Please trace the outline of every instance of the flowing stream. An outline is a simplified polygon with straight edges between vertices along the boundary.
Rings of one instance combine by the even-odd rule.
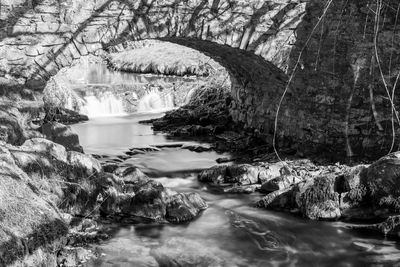
[[[197,219],[189,223],[176,225],[170,224],[133,224],[129,225],[113,224],[111,238],[98,246],[98,251],[102,256],[98,259],[89,262],[84,266],[160,266],[164,266],[160,255],[171,258],[184,258],[194,266],[251,266],[391,266],[400,260],[399,242],[378,236],[364,235],[347,228],[343,222],[318,222],[306,220],[289,214],[273,212],[252,207],[253,202],[262,196],[257,193],[248,195],[222,194],[213,187],[197,182],[197,175],[199,171],[217,164],[215,160],[220,157],[229,157],[229,154],[219,154],[213,151],[198,153],[176,147],[164,147],[158,150],[135,155],[123,160],[138,167],[150,177],[159,181],[165,186],[177,191],[197,192],[206,200],[209,206]],[[80,141],[86,153],[105,155],[111,159],[116,159],[131,148],[167,144],[180,143],[201,144],[196,141],[186,141],[178,139],[171,139],[162,134],[154,133],[149,125],[138,124],[138,121],[163,116],[155,111],[173,107],[161,104],[159,97],[155,92],[150,91],[139,102],[139,113],[131,114],[124,114],[119,107],[118,100],[109,95],[102,98],[93,99],[89,106],[94,114],[101,115],[84,123],[73,125],[73,129],[79,134]]]
[[[100,245],[99,249],[103,256],[86,266],[158,266],[153,256],[154,251],[165,253],[175,253],[171,257],[178,255],[199,255],[200,261],[204,259],[203,266],[208,266],[210,257],[217,262],[221,258],[226,264],[221,266],[367,266],[383,263],[390,264],[400,260],[399,242],[375,236],[365,236],[346,228],[344,223],[336,222],[318,222],[305,220],[295,216],[253,208],[251,203],[261,196],[257,194],[246,195],[220,194],[211,187],[197,181],[196,176],[199,170],[213,166],[216,158],[229,155],[220,155],[215,152],[206,152],[198,153],[176,148],[164,148],[158,151],[133,156],[125,161],[140,168],[151,177],[158,180],[164,185],[178,191],[196,191],[209,203],[209,208],[194,221],[183,225],[155,224],[115,225],[112,238]],[[74,130],[79,134],[81,142],[87,153],[107,155],[111,158],[122,154],[130,148],[170,143],[183,142],[182,140],[172,140],[161,134],[154,134],[149,125],[138,124],[139,120],[161,116],[161,114],[134,114],[130,116],[98,118],[73,126]]]

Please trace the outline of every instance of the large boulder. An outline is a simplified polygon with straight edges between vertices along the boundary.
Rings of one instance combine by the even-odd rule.
[[[299,212],[300,208],[298,204],[298,203],[295,202],[295,192],[296,186],[291,187],[279,190],[273,192],[268,194],[259,200],[257,201],[255,205],[260,208],[264,208],[269,209],[280,211],[284,211]]]
[[[207,205],[203,199],[196,193],[177,193],[170,190],[166,190],[164,197],[166,205],[166,219],[171,222],[176,223],[186,222],[191,220],[197,216],[199,212],[207,208]]]
[[[362,184],[366,187],[368,196],[369,196],[373,204],[381,207],[381,208],[385,207],[390,209],[394,211],[400,211],[400,158],[397,157],[398,154],[393,154],[382,158],[371,165],[366,169],[365,174],[362,178]]]
[[[61,239],[67,234],[68,228],[57,208],[48,201],[43,194],[42,188],[35,186],[30,176],[17,166],[8,150],[2,147],[0,162],[0,217],[1,221],[0,226],[0,266],[7,266],[13,264],[16,266],[25,266],[19,261],[26,256],[33,266],[54,266],[56,265],[54,256],[49,256],[51,252],[60,248],[63,246]]]
[[[355,219],[359,220],[372,218],[375,216],[372,207],[369,202],[367,194],[367,188],[363,182],[367,169],[367,165],[360,165],[347,169],[342,177],[338,178],[343,180],[340,197],[340,208],[342,212],[342,218],[347,219]]]
[[[132,166],[127,166],[123,167],[117,167],[113,172],[114,174],[118,176],[120,180],[121,180],[126,184],[134,184],[142,180],[147,180],[148,178],[139,168]]]
[[[57,122],[47,122],[42,125],[40,129],[41,133],[45,135],[47,139],[59,144],[63,145],[68,151],[72,151],[83,152],[83,148],[79,143],[79,138],[77,134],[72,131],[71,127]]]
[[[268,169],[262,165],[240,164],[234,165],[217,165],[205,170],[201,172],[198,176],[199,181],[207,183],[219,184],[222,183],[227,183],[243,185],[247,185],[260,183],[260,176],[263,180],[267,179],[264,177],[268,176]],[[271,175],[270,177],[276,177]]]
[[[91,213],[95,206],[97,196],[104,188],[99,181],[98,175],[101,171],[101,165],[92,156],[73,151],[67,152],[64,146],[55,143],[49,140],[41,138],[34,138],[26,141],[23,145],[18,147],[7,145],[3,146],[10,154],[16,165],[29,175],[31,184],[41,189],[43,197],[44,197],[66,212],[78,215],[85,215]]]
[[[283,175],[269,180],[261,185],[260,191],[266,193],[273,192],[278,190],[282,190],[287,188],[302,181],[300,177],[292,175]]]
[[[400,210],[400,153],[394,153],[382,158],[369,166],[365,165],[359,165],[354,167],[326,168],[325,174],[309,177],[303,177],[304,181],[293,185],[283,176],[270,180],[261,187],[263,192],[275,191],[267,195],[257,202],[257,206],[270,209],[281,210],[297,211],[301,213],[306,217],[312,219],[336,219],[340,218],[348,220],[360,220],[383,219]]]
[[[286,164],[283,162],[277,162],[279,163],[274,163],[266,165],[264,169],[259,173],[259,179],[261,184],[263,184],[269,181],[284,175],[288,174],[288,170]]]
[[[217,184],[219,183],[223,183],[224,181],[224,177],[226,176],[227,170],[228,165],[217,165],[202,171],[198,176],[198,178],[200,182]]]
[[[177,223],[189,221],[195,218],[203,210],[207,208],[205,201],[196,193],[178,193],[166,188],[160,183],[149,178],[136,167],[128,166],[130,167],[118,167],[113,174],[106,174],[113,185],[108,187],[104,194],[100,210],[104,215],[117,216],[128,218],[139,219],[147,221],[167,221]]]
[[[228,166],[227,171],[225,178],[225,182],[230,183],[238,183],[242,185],[253,184],[255,184],[259,182],[259,173],[264,169],[261,167],[248,164],[241,164],[239,165],[234,165]]]
[[[69,151],[68,154],[68,162],[73,168],[75,172],[86,177],[90,177],[102,171],[102,168],[98,160],[96,160],[93,156],[81,153],[74,151]]]
[[[33,125],[32,121],[40,117],[42,112],[43,108],[40,102],[30,101],[25,101],[21,100],[16,102],[17,101],[7,100],[3,98],[0,101],[0,140],[10,144],[16,145],[20,145],[26,140],[30,138],[43,136],[36,130],[37,126]]]
[[[300,206],[303,214],[308,218],[313,219],[336,219],[340,218],[341,214],[339,203],[339,193],[335,192],[335,187],[336,177],[332,175],[323,176],[317,177],[308,183],[305,183],[303,189],[300,185],[299,194],[299,200],[302,204]]]
[[[283,210],[299,212],[309,219],[331,220],[340,218],[341,212],[339,202],[339,193],[335,191],[336,176],[332,175],[323,175],[296,184],[290,187],[284,188],[269,194],[256,203],[257,207],[269,208],[277,210]]]
[[[48,157],[48,156],[52,156],[55,160],[67,163],[67,152],[64,146],[61,145],[49,140],[42,138],[34,138],[32,139],[26,140],[22,146],[16,149],[13,149],[13,151],[19,151],[33,154],[35,153],[44,155]]]

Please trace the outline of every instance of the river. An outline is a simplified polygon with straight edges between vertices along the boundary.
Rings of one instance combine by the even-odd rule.
[[[261,196],[256,193],[249,195],[223,194],[211,187],[198,182],[196,178],[198,171],[216,165],[215,159],[224,156],[214,152],[205,152],[199,153],[177,148],[164,148],[160,151],[150,152],[129,158],[125,162],[139,167],[152,178],[157,179],[166,187],[170,187],[177,191],[193,191],[198,193],[207,201],[209,208],[193,222],[181,225],[163,224],[113,225],[114,229],[111,239],[101,244],[99,248],[103,256],[87,266],[156,266],[154,259],[151,255],[152,251],[166,244],[172,246],[176,245],[180,253],[184,254],[195,247],[199,255],[215,256],[227,262],[224,266],[367,266],[375,264],[395,262],[400,260],[399,244],[395,241],[363,235],[346,228],[344,223],[336,222],[316,222],[283,213],[279,213],[253,208],[252,203]],[[179,142],[188,142],[177,139],[171,139],[162,134],[155,134],[148,125],[138,124],[139,120],[160,116],[162,114],[139,114],[117,117],[97,118],[72,127],[79,135],[81,143],[87,153],[106,155],[112,158],[122,154],[130,148]]]
[[[170,224],[111,224],[111,238],[97,246],[97,252],[103,256],[88,263],[84,266],[166,266],[162,258],[155,259],[155,255],[166,255],[171,258],[185,258],[187,263],[191,262],[193,266],[372,266],[390,266],[400,261],[400,245],[397,241],[383,238],[379,236],[364,235],[348,228],[345,223],[309,221],[297,216],[254,208],[251,204],[262,196],[257,193],[248,195],[224,194],[211,186],[199,183],[196,177],[199,171],[217,164],[215,160],[220,157],[229,157],[229,154],[219,154],[212,151],[199,153],[175,147],[164,147],[159,150],[124,158],[124,164],[131,164],[138,167],[150,177],[159,181],[165,186],[177,191],[197,192],[206,200],[209,206],[197,219],[189,223],[176,225]],[[149,125],[138,124],[140,120],[159,117],[163,114],[153,111],[121,115],[121,110],[117,108],[118,114],[92,118],[87,122],[73,125],[73,129],[79,134],[80,141],[86,153],[102,155],[111,160],[116,159],[131,148],[177,143],[202,144],[195,140],[174,139],[153,131]],[[111,105],[120,105],[114,99],[111,104],[105,106],[112,109]]]

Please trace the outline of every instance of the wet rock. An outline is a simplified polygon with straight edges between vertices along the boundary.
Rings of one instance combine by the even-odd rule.
[[[102,164],[103,170],[105,172],[112,173],[118,168],[118,164],[114,163],[104,163],[106,164]]]
[[[64,146],[55,143],[49,140],[41,138],[34,138],[26,141],[19,149],[19,150],[24,151],[30,151],[38,153],[47,154],[51,155],[52,156],[59,161],[63,162],[67,162],[67,152]]]
[[[361,183],[362,176],[366,176],[367,165],[359,165],[346,170],[346,171],[344,175],[344,186],[343,190],[346,191],[350,191],[356,189],[360,187]]]
[[[188,221],[192,220],[199,215],[200,212],[208,207],[205,201],[196,193],[174,193],[169,190],[167,190],[164,197],[167,204],[166,209],[166,219],[171,222],[175,223],[179,223]]]
[[[339,194],[335,190],[335,175],[327,175],[325,176],[319,176],[299,183],[293,186],[282,189],[269,194],[255,204],[256,206],[266,208],[278,210],[299,211],[306,217],[310,219],[332,220],[340,218],[341,214],[339,202]]]
[[[118,158],[123,161],[124,161],[130,158],[129,156],[122,155],[118,155],[117,158]]]
[[[301,210],[304,215],[305,216],[310,219],[324,219],[322,220],[331,219],[336,219],[340,218],[341,214],[339,203],[339,194],[335,190],[335,176],[331,175],[327,175],[314,178],[312,182],[308,182],[304,184],[304,188],[300,189],[300,194]]]
[[[149,179],[145,180],[141,180],[137,182],[132,184],[133,185],[132,187],[135,194],[134,199],[133,197],[133,202],[137,204],[142,203],[150,203],[154,202],[155,199],[159,199],[162,197],[161,194],[164,190],[164,188],[162,184],[153,180]]]
[[[363,183],[367,189],[369,196],[373,199],[373,203],[378,206],[384,206],[394,210],[399,210],[400,208],[400,159],[395,156],[398,154],[392,154],[377,161],[368,167],[364,176],[363,177]]]
[[[248,149],[248,141],[246,138],[246,136],[241,133],[238,133],[234,131],[227,131],[225,127],[225,130],[221,132],[223,133],[216,134],[217,132],[217,126],[214,132],[216,135],[215,134],[216,150],[219,151],[229,151],[246,150],[247,147]]]
[[[98,159],[102,159],[106,156],[95,154],[91,154],[94,158],[100,160]]]
[[[172,135],[177,136],[208,136],[212,135],[213,131],[214,130],[212,126],[191,125],[190,125],[189,126],[185,126],[177,128],[173,131],[172,130]]]
[[[201,197],[195,193],[178,193],[166,188],[160,183],[149,178],[137,168],[131,166],[127,167],[118,167],[113,174],[108,174],[110,182],[106,185],[107,189],[104,194],[100,210],[103,215],[120,216],[127,218],[134,218],[153,221],[169,221],[175,223],[185,222],[194,219],[202,210],[207,208],[207,205]]]
[[[225,188],[224,187],[224,192],[227,193],[237,193],[241,194],[242,193],[249,194],[255,192],[255,191],[260,189],[261,186],[259,185],[255,185],[255,184],[253,185],[235,185],[231,187]]]
[[[166,144],[155,145],[154,147],[161,148],[159,149],[166,148],[180,148],[186,144],[182,143],[164,143]]]
[[[259,179],[258,180],[259,174],[262,169],[261,167],[255,166],[248,164],[241,164],[239,165],[232,165],[227,167],[227,170],[226,175],[224,181],[228,183],[239,183],[243,185],[252,184],[258,183]]]
[[[225,143],[231,143],[243,137],[239,133],[232,131],[227,131],[218,135],[216,135],[216,140],[221,141],[223,141]]]
[[[70,127],[56,122],[50,122],[43,124],[39,130],[46,136],[46,138],[56,143],[63,145],[68,151],[72,151],[83,152],[83,148],[80,146],[79,142],[79,138],[77,134],[72,131]]]
[[[196,152],[203,152],[212,150],[213,149],[209,146],[201,145],[184,145],[180,148],[185,149]]]
[[[96,243],[108,239],[109,237],[107,233],[105,233],[105,229],[104,225],[92,219],[85,218],[75,217],[71,226],[68,236],[68,241],[66,245],[76,247],[83,246],[87,246],[87,244]]]
[[[68,213],[61,213],[61,216],[64,221],[67,225],[70,225],[74,217],[70,214]]]
[[[342,219],[351,220],[373,220],[376,216],[375,212],[371,205],[368,205],[368,202],[363,202],[367,191],[363,190],[354,189],[349,192],[345,192],[340,194],[340,206]]]
[[[207,208],[207,205],[201,197],[196,193],[177,193],[163,188],[163,186],[149,179],[145,184],[140,186],[139,190],[135,191],[135,195],[121,202],[121,213],[129,215],[149,219],[156,221],[161,221],[166,220],[175,223],[185,222],[194,219],[202,210]]]
[[[118,176],[125,184],[135,184],[139,182],[140,181],[146,180],[146,182],[149,178],[138,168],[133,166],[121,167],[123,166],[119,167],[114,170],[114,174]]]
[[[128,187],[124,187],[124,191],[128,193],[121,194],[118,198],[118,204],[120,212],[123,216],[131,216],[150,220],[155,221],[165,221],[166,211],[166,204],[163,200],[162,195],[164,188],[161,184],[156,182],[152,180],[141,180],[133,184],[129,184]]]
[[[237,183],[243,185],[255,184],[259,182],[259,175],[264,169],[262,166],[246,164],[240,164],[238,165],[221,165],[223,166],[218,165],[206,170],[201,172],[198,177],[199,181],[204,182],[216,184],[225,183]]]
[[[89,120],[88,116],[79,113],[65,108],[59,107],[46,107],[46,114],[44,120],[46,122],[58,122],[64,124],[72,124]]]
[[[290,172],[288,173],[286,165],[282,162],[277,162],[279,163],[268,164],[259,174],[259,179],[261,184],[263,184],[282,175],[286,174],[290,174]]]
[[[95,255],[89,250],[85,248],[81,247],[74,247],[66,246],[68,247],[64,247],[61,251],[60,250],[57,256],[57,262],[58,266],[71,267],[78,266],[87,261]]]
[[[198,175],[198,178],[200,182],[217,184],[220,183],[224,182],[224,177],[226,176],[227,170],[228,165],[221,165],[223,166],[217,165],[203,171]]]
[[[235,159],[224,157],[222,158],[220,158],[216,159],[216,162],[220,164],[223,163],[225,163],[230,162],[235,160]]]
[[[270,193],[258,201],[257,201],[255,205],[260,208],[265,208],[280,211],[290,211],[299,212],[300,206],[296,203],[295,198],[295,186],[291,186],[293,187],[287,188]]]
[[[283,175],[276,178],[274,178],[262,184],[260,190],[262,192],[267,193],[288,188],[293,185],[298,183],[302,181],[301,177],[295,176]]]
[[[144,154],[145,152],[138,150],[131,150],[133,151],[128,151],[124,153],[129,156],[133,156],[139,154]]]
[[[132,152],[137,152],[141,153],[150,152],[157,152],[161,151],[161,149],[157,147],[153,146],[148,146],[144,147],[140,147],[128,149]]]
[[[365,165],[361,165],[350,168],[345,171],[343,175],[337,178],[337,186],[336,190],[340,192],[340,208],[342,212],[342,217],[348,219],[365,219],[369,218],[373,216],[370,208],[366,206],[368,200],[366,198],[367,194],[367,190],[365,186],[362,182],[362,180],[365,175],[367,168]]]
[[[174,111],[167,112],[163,118],[150,121],[153,125],[154,130],[159,131],[165,131],[175,136],[214,136],[232,128],[233,124],[229,113],[230,97],[229,89],[226,87],[217,86],[210,84],[203,86],[195,90],[188,104]]]
[[[158,182],[150,179],[136,168],[130,167],[120,167],[114,170],[115,174],[102,172],[102,168],[97,160],[91,156],[74,151],[67,152],[64,147],[46,139],[35,138],[26,141],[23,146],[17,147],[2,143],[0,147],[0,164],[2,179],[0,187],[0,210],[5,210],[0,227],[0,233],[5,239],[1,243],[7,245],[7,249],[0,249],[0,262],[6,264],[27,253],[45,245],[50,241],[66,236],[68,228],[67,224],[72,224],[71,216],[63,216],[66,212],[77,217],[98,215],[98,203],[102,203],[100,209],[102,215],[123,218],[143,218],[147,220],[178,223],[187,221],[196,217],[207,205],[197,193],[177,193],[166,189]],[[75,244],[96,241],[100,240],[101,235],[96,224],[91,220],[84,219],[77,232],[69,242]],[[60,253],[60,264],[73,264],[83,259],[72,250]],[[17,230],[23,236],[32,236],[27,248],[19,246],[23,241],[10,234]],[[1,253],[7,250],[7,255]]]
[[[84,175],[87,177],[89,177],[101,172],[102,168],[99,162],[94,158],[90,155],[83,154],[75,151],[71,151],[69,152],[68,153],[68,161],[74,168],[79,174]]]

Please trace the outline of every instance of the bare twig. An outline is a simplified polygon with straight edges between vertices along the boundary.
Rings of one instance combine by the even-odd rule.
[[[278,120],[280,109],[280,108],[288,90],[293,79],[301,59],[302,55],[304,51],[311,39],[315,31],[318,27],[322,20],[325,16],[333,0],[327,0],[324,10],[321,16],[312,30],[300,52],[292,72],[287,83],[287,84],[281,97],[277,108],[274,125],[273,144],[273,148],[278,160],[282,161],[277,150],[276,145],[276,138],[277,132]]]
[[[374,37],[374,45],[375,55],[379,71],[387,94],[391,105],[392,111],[394,114],[399,125],[400,125],[400,119],[397,111],[394,104],[393,99],[389,91],[388,85],[383,73],[382,67],[380,63],[380,60],[378,50],[378,38],[380,19],[380,14],[382,7],[382,0],[376,0],[375,24]],[[395,136],[393,136],[392,141],[395,140]],[[395,135],[395,131],[393,129],[393,135]],[[394,122],[392,125],[394,126]],[[394,144],[392,144],[393,148]]]

